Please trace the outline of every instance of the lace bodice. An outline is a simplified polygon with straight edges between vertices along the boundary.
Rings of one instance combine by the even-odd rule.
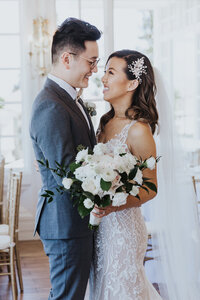
[[[148,281],[145,276],[143,265],[143,261],[147,245],[147,230],[139,207],[134,207],[111,213],[103,218],[95,237],[95,251],[90,283],[90,300],[160,300],[160,297]],[[132,121],[124,127],[120,133],[106,143],[109,152],[113,152],[115,147],[126,143],[129,129],[136,121]]]

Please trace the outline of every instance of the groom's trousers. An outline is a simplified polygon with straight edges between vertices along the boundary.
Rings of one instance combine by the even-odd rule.
[[[50,277],[52,288],[50,292],[49,299],[54,300],[84,300],[84,297],[87,285],[90,269],[93,251],[93,236],[83,237],[85,238],[50,240],[52,239],[42,239],[43,244],[46,255],[49,257],[50,273]]]

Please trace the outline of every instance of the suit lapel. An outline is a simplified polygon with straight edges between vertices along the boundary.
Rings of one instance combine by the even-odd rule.
[[[58,96],[60,100],[77,114],[83,123],[86,128],[88,132],[89,135],[90,133],[90,131],[87,123],[85,119],[85,118],[80,110],[76,104],[74,99],[62,88],[56,83],[52,80],[48,78],[47,79],[45,85],[47,88],[51,87]]]

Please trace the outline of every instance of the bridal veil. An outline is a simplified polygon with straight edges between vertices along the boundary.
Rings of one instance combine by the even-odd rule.
[[[155,138],[157,147],[157,155],[162,157],[157,165],[158,171],[158,194],[150,203],[150,216],[153,229],[152,236],[152,242],[154,250],[157,278],[159,278],[159,288],[163,299],[176,300],[196,300],[200,299],[200,228],[197,210],[197,204],[191,177],[186,167],[184,160],[184,150],[179,142],[175,133],[175,126],[173,122],[172,111],[159,70],[154,69],[155,79],[157,88],[156,99],[159,116],[159,132]]]

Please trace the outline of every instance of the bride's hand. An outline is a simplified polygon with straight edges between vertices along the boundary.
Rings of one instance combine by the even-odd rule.
[[[95,213],[93,210],[92,213],[95,217],[101,218],[108,215],[109,214],[116,211],[117,209],[117,207],[115,207],[111,205],[110,205],[106,207],[99,207],[95,205]]]

